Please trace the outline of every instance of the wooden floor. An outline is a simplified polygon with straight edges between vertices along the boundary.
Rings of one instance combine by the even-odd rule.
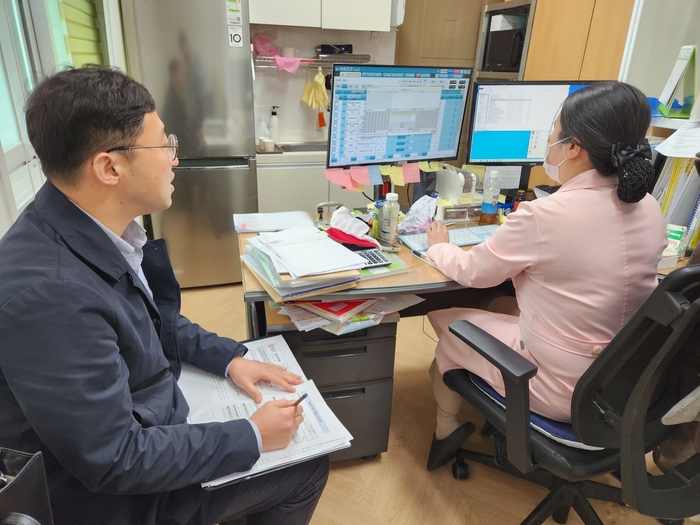
[[[312,525],[420,525],[431,524],[518,525],[547,493],[546,489],[500,473],[479,464],[471,464],[472,474],[470,480],[458,481],[452,477],[449,465],[430,473],[424,468],[435,421],[435,404],[427,371],[433,357],[434,335],[428,322],[422,318],[407,318],[400,321],[398,328],[389,450],[373,461],[355,460],[334,463],[329,481],[312,520]],[[241,285],[232,285],[183,291],[183,314],[207,329],[238,340],[247,337]],[[604,524],[657,525],[657,521],[615,504],[592,501]],[[466,443],[469,449],[491,453],[490,441],[477,434]],[[463,407],[462,421],[472,420],[479,425],[484,421],[469,407]],[[582,523],[572,511],[568,523],[574,525]],[[546,523],[555,524],[550,518]]]

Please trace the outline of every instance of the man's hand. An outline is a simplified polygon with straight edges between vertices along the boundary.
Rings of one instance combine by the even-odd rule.
[[[432,222],[426,231],[429,245],[431,247],[436,244],[443,243],[450,243],[449,234],[447,229],[441,221],[437,220]]]
[[[251,416],[250,420],[254,422],[260,433],[262,441],[262,452],[280,449],[287,446],[299,426],[304,420],[302,405],[293,406],[294,400],[275,400],[266,403]]]
[[[290,392],[295,392],[295,388],[291,385],[297,385],[303,382],[301,377],[288,371],[281,366],[244,359],[239,356],[235,357],[228,370],[229,375],[235,384],[247,392],[257,404],[262,400],[262,395],[254,385],[260,380],[268,380]]]

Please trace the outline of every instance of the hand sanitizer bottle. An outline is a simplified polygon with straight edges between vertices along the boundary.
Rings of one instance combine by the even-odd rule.
[[[278,142],[279,140],[279,135],[280,131],[279,126],[279,120],[277,114],[277,110],[280,106],[272,106],[271,115],[269,121],[269,127],[270,137],[273,141]]]

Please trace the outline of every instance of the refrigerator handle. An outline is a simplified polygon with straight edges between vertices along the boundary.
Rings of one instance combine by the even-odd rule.
[[[245,165],[228,165],[206,166],[191,166],[177,167],[173,168],[173,171],[194,171],[217,170],[248,170],[252,167],[249,163]]]

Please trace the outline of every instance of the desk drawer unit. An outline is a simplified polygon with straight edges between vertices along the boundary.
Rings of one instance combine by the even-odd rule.
[[[336,336],[319,329],[308,332],[281,332],[308,378],[313,379],[329,406],[354,437],[351,447],[331,455],[332,461],[362,457],[370,457],[387,450],[392,396],[396,324],[391,322],[341,336]]]
[[[393,379],[389,378],[380,380],[333,387],[318,387],[329,407],[354,437],[350,447],[330,454],[333,461],[372,456],[387,450],[392,396]]]

